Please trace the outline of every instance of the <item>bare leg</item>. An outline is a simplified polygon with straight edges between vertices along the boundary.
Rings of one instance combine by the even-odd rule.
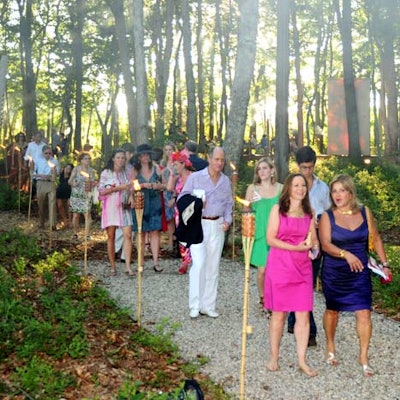
[[[372,333],[372,327],[371,314],[370,310],[360,310],[355,312],[356,318],[356,328],[359,339],[360,346],[359,361],[360,365],[368,365],[368,353],[369,345]]]
[[[257,285],[260,299],[264,297],[264,290],[265,272],[265,267],[258,267],[257,272]]]
[[[294,334],[296,339],[298,360],[300,370],[310,377],[316,376],[317,375],[316,371],[311,368],[307,363],[306,358],[306,353],[308,342],[310,327],[310,313],[307,311],[303,311],[299,312],[295,312],[296,322],[294,329]]]
[[[150,234],[150,242],[152,254],[153,262],[153,266],[158,266],[159,259],[158,261],[160,246],[160,232],[158,231],[151,231]]]
[[[125,256],[125,260],[126,270],[129,274],[129,275],[133,275],[133,272],[130,267],[131,262],[132,248],[132,227],[130,226],[124,226],[126,227],[122,227],[124,239],[123,246]]]
[[[168,240],[168,247],[169,251],[172,251],[173,249],[174,236],[175,226],[175,222],[173,217],[171,220],[167,221]]]
[[[68,223],[67,216],[65,208],[65,199],[58,199],[56,200],[57,206],[57,208],[60,218],[62,221],[65,227],[67,227]]]
[[[280,343],[281,339],[286,318],[286,312],[277,312],[273,311],[272,316],[270,322],[270,330],[269,334],[270,338],[270,358],[267,364],[267,369],[270,371],[275,371],[279,370],[279,365],[278,361],[279,359],[279,353]]]
[[[115,236],[116,226],[110,226],[106,228],[107,236],[107,250],[109,259],[111,266],[111,273],[114,274],[116,273],[115,252],[115,243],[114,245],[115,240]]]
[[[72,223],[75,236],[76,235],[78,235],[79,227],[79,220],[80,214],[78,213],[73,213]]]
[[[325,331],[326,339],[326,357],[330,353],[335,354],[335,344],[334,340],[339,317],[339,312],[337,311],[326,309],[324,313],[323,320],[323,326]],[[337,365],[337,360],[335,364],[332,365]]]

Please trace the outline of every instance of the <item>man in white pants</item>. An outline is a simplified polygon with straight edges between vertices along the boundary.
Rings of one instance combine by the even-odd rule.
[[[233,197],[229,178],[222,172],[225,162],[225,150],[221,147],[212,148],[208,156],[209,166],[190,175],[179,197],[180,198],[186,194],[191,194],[203,198],[204,203],[201,222],[203,233],[203,241],[198,244],[192,244],[190,248],[192,259],[192,265],[189,275],[189,306],[191,318],[196,318],[201,314],[214,318],[218,317],[216,306],[218,283],[219,265],[225,238],[225,234],[229,229],[232,222]]]

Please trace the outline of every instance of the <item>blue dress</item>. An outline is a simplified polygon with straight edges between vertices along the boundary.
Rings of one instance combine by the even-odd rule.
[[[161,200],[162,192],[156,190],[150,189],[142,189],[144,196],[144,206],[142,228],[142,232],[146,232],[155,231],[161,230],[162,226],[162,205]],[[136,176],[140,183],[158,183],[161,181],[160,177],[157,173],[155,168],[153,168],[153,172],[149,180],[146,180],[140,173]],[[136,232],[138,231],[135,211],[133,208],[132,212],[133,226],[133,231]]]
[[[364,206],[361,211],[363,218],[361,225],[354,230],[350,230],[336,225],[334,215],[331,209],[327,211],[331,225],[331,237],[332,243],[342,249],[349,251],[359,258],[364,266],[363,272],[352,272],[346,260],[339,257],[335,257],[325,253],[323,261],[322,278],[323,291],[326,301],[326,306],[328,310],[343,311],[354,311],[358,310],[371,309],[372,299],[372,294],[371,273],[367,266],[368,258],[367,252],[368,234],[368,228]]]

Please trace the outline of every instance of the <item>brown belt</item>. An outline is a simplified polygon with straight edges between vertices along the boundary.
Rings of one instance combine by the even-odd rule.
[[[208,216],[203,216],[202,219],[211,220],[216,220],[220,218],[219,216],[212,216],[206,217]]]

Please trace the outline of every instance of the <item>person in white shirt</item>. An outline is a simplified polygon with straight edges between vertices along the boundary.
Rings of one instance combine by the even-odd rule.
[[[38,158],[35,163],[33,177],[37,182],[37,198],[39,210],[39,228],[43,230],[46,218],[46,200],[48,200],[49,220],[51,215],[53,216],[53,224],[52,229],[56,230],[56,191],[54,190],[55,184],[53,184],[53,169],[54,167],[56,176],[58,176],[60,172],[60,167],[58,161],[52,157],[52,152],[50,146],[44,145],[42,149],[42,156]]]
[[[30,161],[34,161],[32,162],[36,163],[38,159],[42,157],[42,152],[43,148],[46,144],[44,140],[43,139],[43,132],[40,130],[33,136],[33,140],[28,144],[25,154],[24,159],[29,162]]]

